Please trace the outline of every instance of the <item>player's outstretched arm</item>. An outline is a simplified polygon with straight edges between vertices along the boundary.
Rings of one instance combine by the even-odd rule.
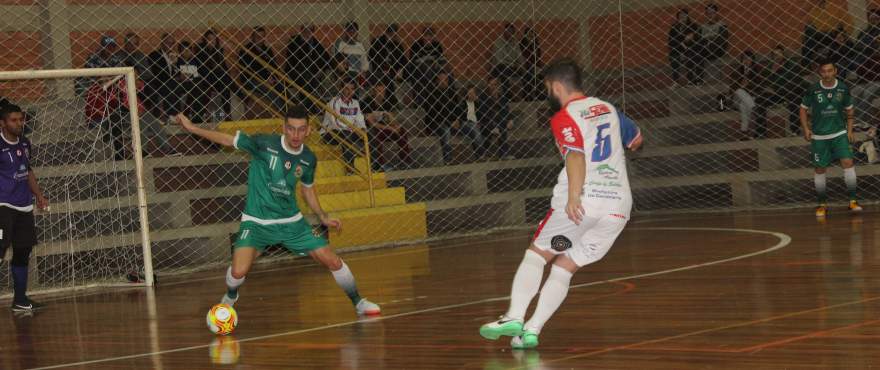
[[[301,190],[303,198],[312,211],[318,216],[324,226],[335,228],[341,231],[342,225],[341,221],[338,219],[330,218],[323,210],[321,206],[316,192],[314,186],[301,186]]]
[[[187,116],[181,113],[176,116],[176,120],[179,125],[187,131],[195,135],[199,136],[217,144],[230,147],[234,145],[234,136],[221,132],[202,128],[194,125]]]

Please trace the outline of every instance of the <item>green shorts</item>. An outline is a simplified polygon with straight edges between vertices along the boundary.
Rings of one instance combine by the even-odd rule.
[[[847,159],[852,159],[853,155],[847,135],[844,134],[832,139],[824,140],[812,140],[811,147],[811,154],[814,167],[819,168],[825,168],[830,166],[834,160]]]
[[[237,239],[234,244],[234,249],[245,247],[251,247],[257,249],[260,253],[264,252],[267,246],[280,244],[290,251],[300,255],[306,255],[310,252],[328,245],[327,239],[314,235],[311,225],[303,218],[295,222],[280,224],[266,225],[262,225],[252,221],[243,221],[240,225]]]

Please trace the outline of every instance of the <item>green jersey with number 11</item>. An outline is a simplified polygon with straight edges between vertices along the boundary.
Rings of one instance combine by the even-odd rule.
[[[317,165],[317,157],[304,144],[298,151],[288,147],[281,135],[260,135],[250,136],[240,131],[235,136],[233,143],[235,148],[249,153],[252,157],[249,167],[248,178],[248,189],[245,209],[241,221],[252,221],[262,224],[275,224],[299,221],[302,217],[296,199],[296,186],[298,182],[307,187],[311,187],[314,183],[315,170]]]

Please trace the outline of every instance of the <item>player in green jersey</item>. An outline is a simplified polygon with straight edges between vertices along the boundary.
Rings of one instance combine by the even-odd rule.
[[[338,284],[347,294],[359,315],[379,315],[381,307],[359,296],[352,272],[342,259],[329,247],[326,239],[314,235],[310,224],[303,218],[296,201],[296,186],[300,183],[303,199],[326,227],[341,228],[341,221],[330,217],[322,210],[314,186],[317,157],[304,143],[310,132],[307,110],[298,105],[287,112],[283,125],[283,135],[258,135],[250,136],[240,131],[233,135],[197,127],[184,115],[178,115],[177,120],[186,131],[218,144],[232,147],[250,154],[247,199],[233,253],[232,264],[227,270],[226,281],[228,289],[220,302],[232,305],[239,299],[238,291],[257,256],[269,245],[281,244],[291,252],[301,255],[308,255],[328,268]]]
[[[854,212],[863,210],[856,200],[857,180],[850,143],[854,142],[853,129],[853,104],[849,89],[845,83],[837,79],[837,68],[832,60],[822,60],[819,67],[820,81],[807,90],[803,98],[800,111],[800,119],[805,139],[811,143],[811,157],[815,170],[814,179],[819,205],[816,209],[816,217],[824,217],[827,213],[826,177],[827,167],[835,160],[839,160],[843,171],[850,201],[849,209]]]

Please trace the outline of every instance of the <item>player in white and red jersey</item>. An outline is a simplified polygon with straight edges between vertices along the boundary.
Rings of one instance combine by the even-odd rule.
[[[550,211],[542,222],[514,277],[509,310],[499,320],[483,325],[479,331],[483,337],[494,340],[501,336],[512,336],[511,347],[520,349],[537,347],[539,332],[566,297],[573,274],[581,267],[599,260],[607,253],[629,219],[632,205],[632,198],[627,174],[625,149],[636,150],[642,143],[640,132],[634,122],[610,104],[594,97],[588,97],[582,92],[580,67],[573,60],[558,60],[547,66],[544,76],[550,102],[558,111],[551,119],[552,131],[565,163],[553,192]],[[524,322],[526,311],[533,297],[538,293],[545,267],[547,263],[552,263],[551,272],[541,291],[537,306],[529,321]]]

